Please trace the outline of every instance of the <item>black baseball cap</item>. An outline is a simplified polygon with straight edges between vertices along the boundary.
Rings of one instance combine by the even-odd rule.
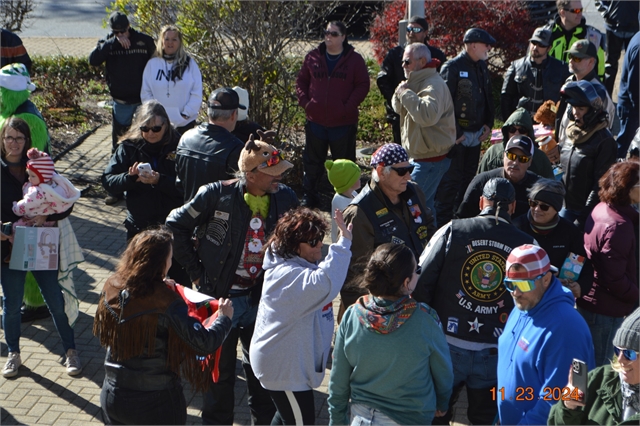
[[[512,203],[515,199],[515,189],[511,183],[505,178],[492,178],[484,186],[482,196],[487,199],[498,203],[503,202]]]
[[[504,151],[508,151],[515,148],[522,150],[526,155],[531,156],[534,154],[534,145],[532,140],[528,136],[524,135],[516,135],[511,137],[507,143]]]
[[[224,88],[219,88],[213,91],[210,96],[208,102],[208,107],[212,109],[227,110],[241,109],[245,110],[247,106],[240,104],[239,97],[236,91],[231,88],[227,87],[222,87]]]
[[[482,29],[478,28],[472,28],[467,30],[465,34],[463,39],[463,43],[484,43],[490,45],[496,44],[496,40],[486,31]]]
[[[126,30],[129,26],[129,21],[126,15],[119,11],[114,11],[109,17],[109,24],[112,30],[121,31]]]

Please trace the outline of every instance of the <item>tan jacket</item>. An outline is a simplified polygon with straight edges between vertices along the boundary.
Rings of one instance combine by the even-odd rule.
[[[406,149],[412,159],[423,159],[440,156],[447,154],[455,142],[456,131],[453,101],[448,87],[443,79],[437,72],[435,68],[425,68],[411,73],[408,80],[409,89],[395,93],[392,99],[392,107],[400,116],[402,146]]]

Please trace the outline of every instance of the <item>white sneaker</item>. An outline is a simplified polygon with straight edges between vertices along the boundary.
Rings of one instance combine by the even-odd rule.
[[[67,351],[65,364],[67,371],[67,375],[74,376],[79,375],[82,371],[82,366],[78,355],[76,349],[70,349]]]
[[[9,352],[7,361],[2,372],[2,375],[7,378],[15,377],[18,373],[19,368],[22,364],[21,360],[20,353],[14,352]]]

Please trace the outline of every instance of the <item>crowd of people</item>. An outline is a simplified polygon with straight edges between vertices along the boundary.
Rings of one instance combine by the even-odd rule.
[[[345,23],[327,22],[320,45],[306,55],[296,83],[297,99],[306,116],[301,198],[281,180],[293,166],[277,146],[275,133],[248,119],[249,96],[243,87],[218,87],[206,99],[206,122],[197,123],[203,100],[203,78],[178,26],[166,25],[154,39],[132,28],[125,13],[113,11],[108,20],[111,32],[88,57],[92,66],[104,65],[113,105],[112,156],[101,178],[110,206],[125,197],[127,249],[102,290],[93,329],[107,353],[101,399],[103,419],[107,424],[186,423],[182,378],[202,393],[202,424],[234,424],[237,347],[240,343],[252,424],[315,424],[317,414],[312,391],[320,385],[331,360],[328,407],[331,424],[450,424],[460,392],[466,388],[471,424],[577,424],[586,422],[629,423],[640,421],[640,316],[638,282],[640,179],[638,147],[638,4],[600,1],[612,47],[609,51],[603,34],[585,23],[580,0],[557,0],[558,16],[532,34],[525,56],[511,63],[504,77],[500,109],[504,124],[493,141],[495,113],[487,61],[496,39],[481,27],[460,34],[461,52],[452,59],[428,43],[428,20],[415,16],[408,19],[406,43],[389,50],[377,79],[395,142],[379,146],[370,157],[371,178],[364,183],[355,154],[359,109],[371,86],[364,59],[349,42]],[[3,325],[9,352],[2,376],[15,377],[22,363],[19,346],[22,296],[30,287],[39,288],[64,346],[67,374],[77,377],[82,371],[62,282],[56,270],[23,270],[10,262],[17,226],[60,227],[60,249],[78,246],[67,220],[80,193],[55,170],[38,110],[30,102],[29,64],[10,63],[0,70],[1,108],[14,108],[1,116]],[[334,190],[331,225],[320,213],[320,183],[325,173]],[[616,109],[611,97],[621,47],[626,51]],[[204,310],[184,293],[187,286],[211,298]],[[590,372],[586,388],[577,382],[578,363]],[[332,242],[323,261],[323,242],[330,229]],[[340,294],[337,330],[332,301]]]

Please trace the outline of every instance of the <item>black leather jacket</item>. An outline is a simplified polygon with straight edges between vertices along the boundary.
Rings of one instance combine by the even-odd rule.
[[[401,45],[395,47],[390,50],[384,59],[377,77],[376,81],[380,91],[385,99],[385,105],[388,115],[398,116],[392,108],[391,101],[393,95],[397,87],[402,81],[406,80],[402,66],[402,59],[405,47]],[[446,61],[446,55],[439,49],[427,44],[432,57],[439,60],[443,65]],[[436,68],[438,73],[441,69],[441,65]]]
[[[462,136],[463,132],[475,132],[481,129],[484,124],[491,129],[494,123],[494,110],[490,77],[486,62],[482,60],[474,62],[464,50],[454,58],[448,61],[442,66],[441,75],[446,82],[453,98],[456,121],[456,138]]]
[[[231,319],[225,316],[219,316],[208,330],[199,325],[198,321],[188,315],[186,302],[176,299],[163,314],[159,313],[154,353],[117,362],[111,360],[111,349],[108,348],[105,361],[105,379],[115,386],[132,390],[145,391],[153,391],[171,388],[180,383],[180,378],[167,367],[167,359],[169,336],[169,328],[173,329],[181,339],[199,353],[206,354],[214,353],[221,345],[231,329]]]
[[[112,193],[120,193],[127,192],[126,202],[128,211],[124,226],[129,230],[137,233],[152,225],[163,224],[171,210],[183,204],[182,195],[176,187],[175,183],[176,175],[176,167],[175,158],[179,135],[174,132],[173,140],[164,145],[156,147],[142,140],[138,141],[125,140],[118,147],[102,175],[102,183],[105,189]],[[136,182],[137,176],[129,175],[128,170],[136,162],[150,164],[153,170],[160,174],[160,179],[157,185],[153,185]]]
[[[172,211],[165,224],[174,232],[174,256],[186,270],[192,281],[200,279],[200,291],[217,298],[228,296],[242,253],[249,224],[252,214],[244,199],[244,187],[238,180],[210,183],[188,203]],[[287,186],[280,184],[278,192],[270,195],[269,212],[265,222],[265,234],[267,235],[273,230],[278,219],[288,210],[298,205],[298,200],[294,192]],[[195,230],[198,248],[194,251],[192,237]]]
[[[231,179],[238,168],[238,162],[241,150],[244,146],[244,142],[222,127],[214,124],[203,123],[197,127],[186,132],[182,137],[178,145],[176,159],[177,175],[176,184],[179,190],[183,191],[185,204],[194,197],[201,186],[222,180]]]
[[[505,74],[501,95],[501,114],[504,122],[513,113],[518,106],[520,98],[524,97],[530,99],[523,105],[519,105],[526,109],[533,117],[542,103],[547,100],[558,101],[560,97],[560,89],[569,75],[568,65],[550,56],[539,66],[532,62],[529,55],[512,62]],[[536,91],[535,86],[542,87],[543,91]],[[535,80],[541,77],[541,81]]]

